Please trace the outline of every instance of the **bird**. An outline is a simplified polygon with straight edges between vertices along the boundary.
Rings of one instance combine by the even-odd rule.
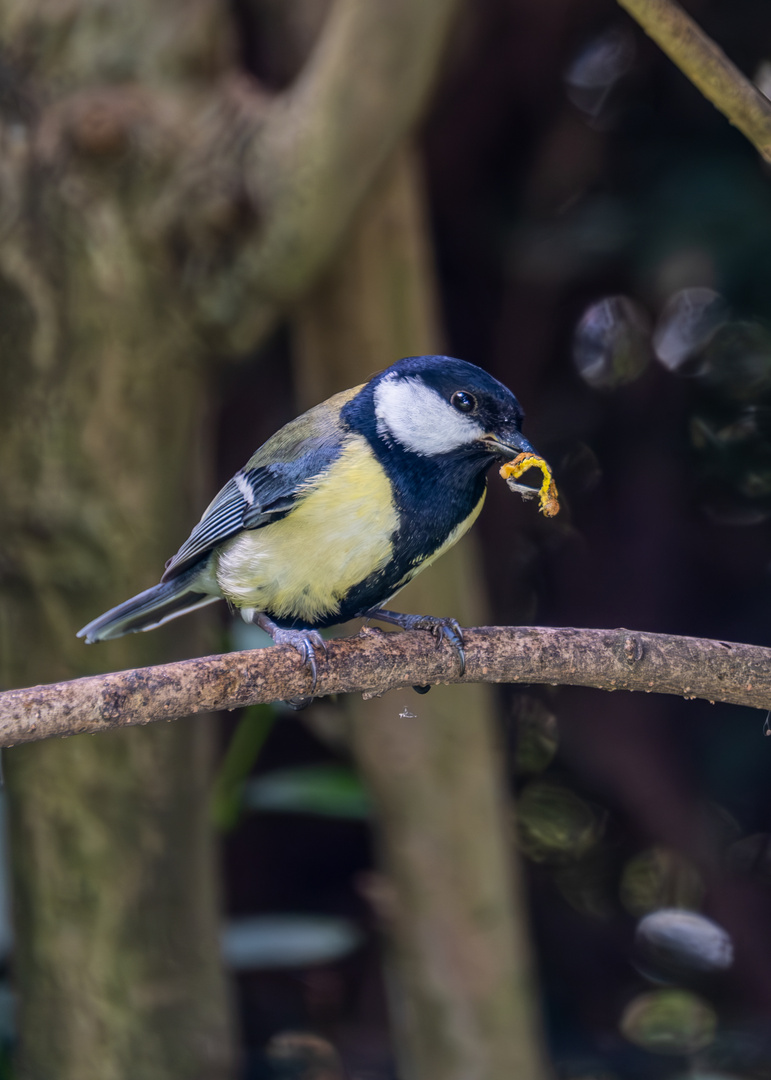
[[[374,619],[408,630],[423,629],[456,648],[462,676],[465,666],[462,629],[454,618],[396,613],[384,607],[412,579],[463,537],[478,517],[485,499],[488,471],[495,461],[535,451],[522,433],[523,409],[511,391],[479,366],[447,355],[404,357],[360,385],[332,396],[285,425],[264,443],[217,494],[176,554],[167,563],[159,583],[101,615],[77,632],[89,644],[156,627],[183,614],[222,599],[270,635],[276,644],[293,646],[311,673],[313,693],[317,684],[317,649],[326,649],[320,630],[356,618]]]

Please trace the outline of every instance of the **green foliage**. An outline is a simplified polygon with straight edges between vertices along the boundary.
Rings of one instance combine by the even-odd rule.
[[[14,1080],[17,1075],[13,1065],[13,1058],[12,1051],[7,1044],[0,1044],[0,1080]]]
[[[333,764],[323,764],[274,771],[264,776],[252,780],[245,786],[244,805],[250,809],[313,814],[334,818],[367,819],[371,812],[371,799],[359,777],[349,767]]]
[[[254,765],[275,722],[276,715],[272,705],[254,705],[245,710],[244,714],[232,737],[215,779],[211,796],[211,815],[216,827],[223,831],[229,831],[236,825],[242,813],[246,780]]]

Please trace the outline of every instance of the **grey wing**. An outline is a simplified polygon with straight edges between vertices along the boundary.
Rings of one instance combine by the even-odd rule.
[[[260,449],[245,467],[230,480],[214,499],[188,538],[173,558],[168,561],[161,581],[175,577],[220,544],[243,530],[260,528],[286,515],[313,478],[323,472],[342,450],[341,428],[332,423],[320,434],[316,423],[307,424],[309,417],[318,422],[321,405],[283,429]],[[285,460],[270,460],[278,451]]]
[[[242,530],[244,526],[244,518],[248,503],[238,485],[237,476],[230,480],[207,509],[198,524],[176,554],[166,564],[166,568],[161,580],[166,581],[182,572],[218,544]]]
[[[301,466],[305,463],[300,459],[292,464],[292,470],[274,466],[257,470],[246,468],[235,475],[218,494],[188,538],[173,558],[169,560],[161,580],[165,581],[176,576],[219,544],[246,529],[260,528],[288,513],[301,493],[303,484],[314,475]]]

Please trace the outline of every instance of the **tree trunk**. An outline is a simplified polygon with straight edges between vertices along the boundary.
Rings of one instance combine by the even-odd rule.
[[[19,334],[4,372],[8,410],[0,429],[13,469],[0,470],[0,501],[8,514],[3,582],[3,682],[10,685],[143,663],[203,649],[200,621],[175,624],[176,634],[134,637],[90,648],[75,639],[75,630],[105,607],[152,583],[192,517],[191,477],[200,475],[199,463],[186,458],[185,448],[201,444],[202,380],[198,348],[167,314],[162,283],[146,273],[146,253],[135,249],[118,205],[106,198],[99,214],[75,220],[64,209],[24,255],[38,282],[52,330],[44,353],[34,304],[20,287],[15,308],[31,325],[25,341]],[[206,812],[209,724],[204,720],[90,739],[85,737],[10,751],[7,768],[15,894],[16,941],[15,969],[20,1001],[20,1076],[40,1080],[225,1076],[229,1045],[219,946],[212,843]],[[110,229],[108,245],[89,234],[89,220]],[[61,270],[59,288],[46,282],[48,265]]]
[[[0,485],[3,549],[0,589],[0,674],[4,685],[20,685],[192,654],[206,646],[201,621],[175,623],[174,632],[140,635],[89,648],[75,638],[76,630],[107,607],[154,583],[200,507],[201,466],[206,457],[203,350],[179,315],[160,253],[133,212],[151,182],[111,145],[109,128],[84,156],[54,147],[46,161],[45,133],[18,125],[3,130],[1,180],[4,217],[0,261],[0,302],[6,343],[0,375]],[[198,1080],[228,1076],[231,1045],[218,945],[219,931],[212,839],[206,815],[210,723],[205,719],[138,731],[16,748],[7,755],[16,939],[14,969],[19,998],[19,1076],[27,1080]]]
[[[425,698],[408,691],[348,705],[353,751],[375,799],[383,868],[387,880],[385,914],[396,976],[391,1011],[403,1080],[540,1080],[545,1074],[526,926],[495,749],[493,696],[489,686],[437,687]],[[357,382],[402,356],[437,351],[441,341],[419,170],[413,153],[402,147],[369,198],[341,254],[295,316],[299,384],[308,403]],[[468,537],[398,596],[398,610],[454,616],[470,625],[484,622],[484,591],[476,566],[473,537]]]

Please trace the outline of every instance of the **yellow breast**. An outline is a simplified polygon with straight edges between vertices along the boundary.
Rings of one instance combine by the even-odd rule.
[[[355,585],[386,565],[392,553],[392,537],[398,525],[398,516],[387,477],[362,436],[355,436],[323,477],[307,480],[304,493],[287,517],[259,529],[247,531],[227,542],[216,557],[215,575],[223,595],[237,607],[252,607],[280,618],[298,618],[310,622],[339,611],[341,598]]]

